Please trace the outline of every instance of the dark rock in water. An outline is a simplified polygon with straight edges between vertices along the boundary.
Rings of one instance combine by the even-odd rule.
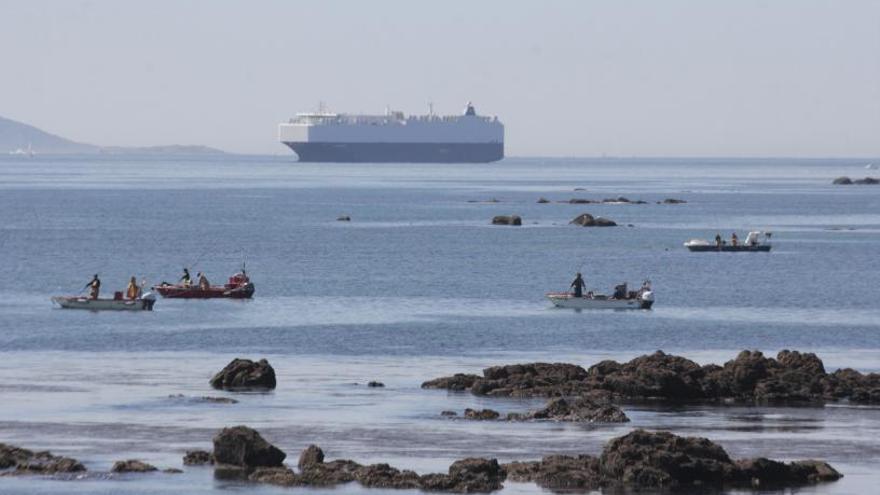
[[[368,388],[369,387],[376,388],[380,388],[385,387],[384,383],[376,381],[371,381],[367,383]]]
[[[213,464],[214,462],[212,454],[206,451],[200,450],[194,450],[186,452],[183,458],[183,465],[200,465]]]
[[[423,388],[447,388],[451,390],[468,390],[476,395],[520,397],[582,397],[595,398],[596,394],[606,395],[610,398],[684,400],[724,400],[784,402],[799,401],[847,400],[859,403],[880,403],[880,374],[863,374],[853,370],[841,370],[828,374],[819,358],[813,354],[787,350],[779,353],[776,359],[766,357],[758,351],[744,351],[723,366],[711,365],[702,366],[685,358],[659,352],[638,357],[628,362],[603,361],[586,370],[577,365],[538,363],[485,368],[483,377],[472,375],[457,375],[424,382]]]
[[[349,222],[351,221],[351,217],[347,215],[343,216],[339,216],[336,220],[338,221],[345,222]]]
[[[570,490],[579,491],[598,490],[602,485],[607,483],[600,474],[598,458],[588,455],[571,456],[559,455],[545,456],[541,461],[525,462],[514,462],[503,465],[509,480],[521,482],[533,482],[544,488],[560,491]]]
[[[183,470],[175,468],[167,468],[162,470],[163,473],[170,474],[182,474]]]
[[[601,217],[595,217],[587,213],[585,213],[578,216],[568,223],[586,227],[608,227],[617,225],[615,221]]]
[[[756,488],[770,489],[813,484],[838,480],[843,476],[827,463],[823,461],[811,460],[797,461],[790,463],[785,463],[764,458],[736,460],[736,469],[734,473],[736,484]]]
[[[538,199],[537,203],[539,204],[543,204],[550,203],[550,201],[545,198],[542,197]]]
[[[324,460],[324,453],[322,449],[316,445],[312,444],[302,451],[299,457],[297,465],[301,470],[315,464],[321,464]]]
[[[594,204],[599,202],[590,199],[582,198],[573,198],[568,201],[568,203],[573,204]]]
[[[173,399],[178,399],[185,400],[193,402],[203,402],[221,404],[235,404],[239,402],[234,399],[226,397],[203,396],[201,397],[188,397],[182,394],[175,394],[173,395],[169,395],[168,398]]]
[[[328,486],[355,481],[358,470],[363,467],[354,461],[348,460],[334,460],[334,461],[318,464],[313,464],[309,466],[300,473],[300,482],[305,485],[312,486]]]
[[[261,436],[257,431],[245,426],[226,427],[213,438],[214,449],[213,458],[216,463],[244,467],[280,467],[287,454],[265,440]]]
[[[464,418],[474,420],[494,420],[499,418],[500,414],[496,411],[489,409],[476,410],[468,408],[464,412]]]
[[[450,466],[448,474],[431,474],[425,475],[420,478],[421,489],[425,491],[436,491],[460,493],[486,493],[501,489],[506,474],[495,459],[467,458],[455,462]]]
[[[276,378],[274,370],[265,358],[257,362],[246,359],[237,359],[232,361],[222,370],[215,375],[210,381],[211,386],[216,389],[238,390],[257,389],[274,389],[276,386]]]
[[[384,464],[375,464],[361,467],[355,471],[355,478],[362,486],[370,488],[416,489],[421,487],[419,475],[412,471],[408,470],[400,470],[383,463]]]
[[[455,417],[458,415],[457,412],[449,410],[445,410],[440,413],[440,415],[446,417]]]
[[[617,198],[607,198],[602,200],[602,203],[608,203],[613,204],[617,203],[630,204],[646,204],[646,202],[642,200],[636,200],[634,201],[622,196]]]
[[[129,473],[131,472],[142,473],[158,471],[157,467],[139,460],[126,460],[124,461],[116,461],[113,465],[110,471],[114,473]]]
[[[875,185],[880,184],[880,179],[868,177],[863,178],[865,179],[858,179],[853,181],[853,184],[860,185]]]
[[[445,389],[453,391],[461,391],[470,389],[476,381],[482,379],[478,375],[468,374],[463,374],[459,373],[449,377],[444,377],[422,383],[421,388],[428,388]]]
[[[578,188],[574,188],[573,191],[585,191],[586,189],[582,187],[576,187]]]
[[[20,475],[49,475],[61,473],[73,473],[86,471],[85,467],[75,459],[54,455],[47,451],[36,452],[26,449],[11,445],[0,443],[0,470],[14,467],[15,471],[11,474]]]
[[[837,185],[852,185],[853,183],[852,179],[848,177],[844,176],[837,178],[833,180],[832,184]]]
[[[607,423],[620,423],[627,422],[630,420],[620,408],[608,403],[600,403],[584,398],[571,399],[559,398],[554,398],[542,409],[528,414],[523,419],[539,419],[570,422]]]
[[[501,215],[493,217],[492,222],[493,225],[499,225],[522,226],[522,220],[520,216],[514,215]]]
[[[671,198],[667,198],[662,201],[658,201],[658,204],[684,204],[688,202],[686,200]]]
[[[282,486],[299,486],[304,484],[301,479],[293,470],[285,467],[262,467],[256,469],[248,475],[247,479],[254,482],[264,483]]]

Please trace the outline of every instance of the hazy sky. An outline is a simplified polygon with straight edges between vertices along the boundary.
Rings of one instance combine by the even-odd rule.
[[[276,140],[276,124],[298,111],[313,110],[321,100],[333,111],[381,113],[387,104],[408,113],[425,113],[431,100],[437,113],[458,113],[469,99],[481,113],[498,115],[505,124],[507,155],[579,156],[880,156],[880,0],[769,0],[449,1],[84,1],[0,1],[0,114],[76,140],[103,145],[205,144],[236,152],[288,153]]]

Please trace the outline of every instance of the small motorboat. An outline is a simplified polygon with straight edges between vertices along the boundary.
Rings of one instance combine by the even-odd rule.
[[[241,271],[230,277],[225,285],[213,285],[206,287],[201,287],[197,285],[170,284],[166,282],[151,288],[157,292],[163,297],[168,298],[193,299],[228,298],[235,299],[250,299],[253,295],[255,291],[255,287],[247,275],[243,268]]]
[[[583,297],[577,297],[569,292],[552,292],[545,295],[558,308],[583,309],[651,309],[654,302],[654,296],[650,285],[647,281],[639,291],[627,291],[626,284],[616,285],[614,294],[610,296],[588,292]]]
[[[744,243],[733,244],[723,240],[720,244],[702,239],[692,239],[684,243],[684,246],[692,252],[769,252],[771,249],[770,239],[773,233],[760,231],[750,231]]]
[[[151,311],[155,303],[156,299],[155,295],[149,292],[138,298],[134,299],[124,299],[122,292],[116,292],[113,299],[102,298],[94,299],[83,296],[56,296],[51,298],[52,302],[65,309],[82,309],[94,311],[114,310],[115,311]]]

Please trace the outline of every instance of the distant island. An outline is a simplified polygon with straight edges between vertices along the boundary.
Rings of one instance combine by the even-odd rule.
[[[33,126],[6,118],[0,117],[0,154],[32,155],[37,154],[175,154],[188,155],[225,154],[223,150],[199,145],[167,145],[142,147],[102,146],[77,142],[44,131]]]

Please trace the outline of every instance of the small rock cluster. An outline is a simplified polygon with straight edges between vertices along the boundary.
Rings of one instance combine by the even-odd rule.
[[[36,452],[11,445],[0,443],[0,471],[11,469],[13,470],[2,473],[12,475],[52,475],[62,473],[74,473],[85,472],[86,468],[76,459],[54,455],[47,451]]]
[[[845,176],[834,179],[832,183],[835,185],[875,185],[880,184],[880,179],[870,177],[866,177],[862,179],[858,179],[854,180],[848,177]]]
[[[477,395],[505,397],[586,397],[605,401],[615,399],[720,400],[763,402],[816,402],[846,400],[857,403],[880,403],[880,373],[863,374],[849,368],[827,373],[821,360],[815,354],[784,350],[775,359],[766,357],[760,351],[743,351],[734,359],[721,366],[713,364],[703,366],[683,357],[666,354],[660,351],[650,355],[644,355],[625,363],[608,360],[598,363],[587,369],[573,364],[557,363],[536,363],[491,367],[483,370],[483,375],[458,374],[424,382],[421,387],[473,392]]]
[[[523,421],[540,420],[566,422],[593,423],[621,423],[630,421],[621,409],[613,404],[594,401],[583,397],[566,399],[561,397],[557,397],[550,400],[544,408],[526,413],[508,413],[504,419],[508,421]],[[501,419],[501,414],[491,409],[476,410],[468,408],[464,410],[463,419],[486,421]],[[443,411],[440,416],[453,417],[459,416],[453,411]]]

